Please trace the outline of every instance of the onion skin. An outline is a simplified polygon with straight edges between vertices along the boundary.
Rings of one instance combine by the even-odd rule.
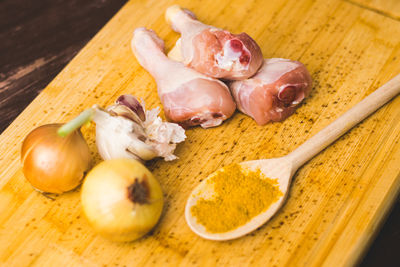
[[[23,166],[23,173],[27,180],[31,183],[33,187],[41,191],[51,193],[61,193],[72,190],[80,184],[85,172],[89,169],[91,160],[90,150],[79,129],[74,131],[64,138],[57,134],[57,131],[62,124],[48,124],[39,127],[30,132],[23,141],[21,152],[21,159]]]
[[[113,241],[126,242],[135,240],[143,236],[151,230],[157,223],[161,215],[163,207],[163,194],[160,185],[149,170],[137,160],[124,158],[125,159],[115,159],[103,161],[91,170],[86,177],[81,190],[81,201],[84,213],[89,222],[96,232],[105,237]],[[129,191],[136,185],[144,185],[143,190],[134,190],[139,192]]]

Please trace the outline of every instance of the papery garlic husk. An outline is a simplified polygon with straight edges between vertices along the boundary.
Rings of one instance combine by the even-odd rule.
[[[150,160],[156,157],[162,157],[167,161],[173,160],[177,158],[173,153],[177,144],[185,140],[186,136],[183,128],[176,123],[163,122],[159,115],[159,109],[145,110],[144,106],[134,97],[130,95],[123,95],[118,98],[115,105],[110,106],[105,110],[94,105],[95,113],[92,120],[96,123],[96,142],[99,153],[104,160],[119,158],[131,158],[143,160]]]

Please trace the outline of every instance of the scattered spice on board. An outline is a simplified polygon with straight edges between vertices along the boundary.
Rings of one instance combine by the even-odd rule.
[[[221,233],[231,231],[245,224],[254,217],[266,210],[283,195],[280,191],[276,180],[265,177],[259,170],[255,171],[245,170],[238,164],[233,164],[227,166],[220,170],[211,178],[206,182],[214,185],[214,193],[212,197],[207,199],[199,198],[194,206],[191,207],[191,213],[196,218],[198,223],[204,226],[209,233]]]

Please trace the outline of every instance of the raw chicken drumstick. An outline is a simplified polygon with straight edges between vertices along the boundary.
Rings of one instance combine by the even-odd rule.
[[[253,118],[259,125],[263,125],[270,121],[282,121],[292,114],[303,99],[309,95],[311,88],[312,81],[309,73],[304,65],[297,61],[292,61],[288,59],[273,58],[271,59],[265,59],[263,65],[256,75],[247,80],[231,82],[230,87],[231,91],[234,97],[239,110]]]
[[[261,50],[254,40],[250,36],[245,33],[237,34],[232,34],[228,31],[216,28],[202,23],[196,19],[193,13],[176,5],[168,8],[166,12],[166,19],[173,29],[181,34],[181,53],[183,58],[183,62],[188,66],[210,77],[232,80],[241,80],[250,77],[255,74],[262,64],[263,58]]]
[[[183,126],[189,126],[200,125],[204,128],[206,128],[220,125],[224,120],[228,118],[234,113],[236,106],[228,88],[225,84],[218,80],[211,78],[199,73],[194,70],[184,66],[183,63],[174,61],[168,58],[164,52],[164,42],[156,35],[154,31],[143,28],[137,28],[134,33],[131,43],[132,49],[139,63],[155,78],[158,88],[158,93],[164,108],[166,116],[171,120],[179,123]]]

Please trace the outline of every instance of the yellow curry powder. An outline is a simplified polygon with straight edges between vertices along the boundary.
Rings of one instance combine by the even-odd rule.
[[[269,208],[269,206],[278,200],[282,194],[278,187],[277,181],[266,177],[258,169],[257,171],[243,170],[239,164],[233,164],[225,167],[219,171],[211,178],[206,182],[214,185],[214,194],[210,199],[199,198],[194,206],[191,207],[191,213],[196,218],[198,223],[204,226],[208,232],[215,233],[227,232],[247,223],[251,219]]]

